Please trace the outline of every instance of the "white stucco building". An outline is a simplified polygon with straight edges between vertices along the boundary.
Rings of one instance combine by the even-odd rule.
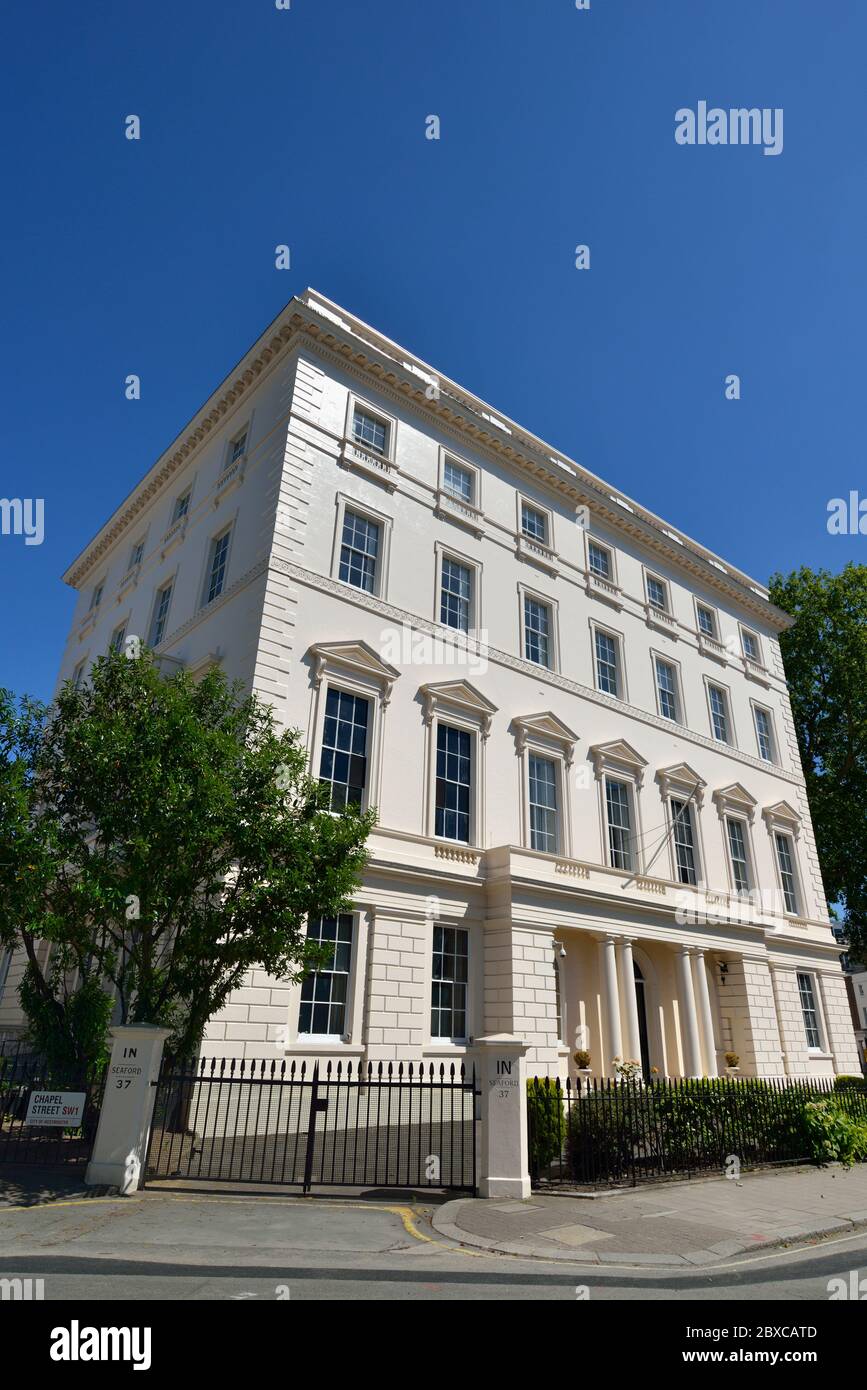
[[[65,574],[80,594],[59,676],[80,678],[110,642],[136,633],[194,672],[216,661],[275,705],[281,722],[303,730],[313,771],[332,781],[335,806],[352,797],[379,808],[369,866],[352,912],[309,928],[337,942],[332,969],[293,989],[256,971],[207,1030],[206,1054],[371,1059],[460,1059],[475,1036],[508,1031],[529,1041],[529,1073],[575,1072],[571,1053],[587,1047],[595,1075],[611,1075],[614,1057],[634,1058],[668,1076],[719,1074],[733,1050],[745,1075],[775,1076],[856,1072],[858,1060],[837,946],[831,934],[778,643],[787,621],[761,586],[316,292],[290,302]],[[18,1026],[13,958],[0,1008],[0,1030]]]

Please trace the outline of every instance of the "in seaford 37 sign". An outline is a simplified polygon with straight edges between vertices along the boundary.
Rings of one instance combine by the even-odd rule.
[[[85,1093],[70,1092],[33,1091],[30,1095],[25,1123],[32,1126],[76,1128],[81,1126],[86,1097]]]

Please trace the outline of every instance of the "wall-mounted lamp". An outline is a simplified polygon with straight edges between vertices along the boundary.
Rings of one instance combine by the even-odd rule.
[[[566,958],[566,949],[565,947],[561,942],[559,952],[559,957],[562,959]]]
[[[723,987],[726,983],[726,979],[729,969],[728,963],[724,961],[719,963],[720,978],[720,982]]]

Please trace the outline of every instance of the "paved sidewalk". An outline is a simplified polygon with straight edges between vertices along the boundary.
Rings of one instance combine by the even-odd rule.
[[[642,1266],[711,1266],[743,1252],[817,1238],[867,1225],[867,1163],[847,1170],[838,1166],[747,1174],[737,1181],[715,1178],[627,1189],[602,1197],[534,1193],[528,1201],[453,1200],[440,1207],[433,1215],[433,1225],[442,1235],[472,1247],[515,1255],[602,1265],[629,1263]]]

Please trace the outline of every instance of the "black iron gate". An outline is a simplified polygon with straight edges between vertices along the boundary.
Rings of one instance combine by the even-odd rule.
[[[222,1182],[297,1185],[306,1193],[314,1186],[394,1187],[476,1191],[476,1076],[461,1066],[429,1063],[308,1064],[211,1058],[184,1065],[168,1064],[159,1077],[146,1170],[147,1178],[180,1178]]]
[[[53,1066],[23,1043],[0,1048],[0,1162],[18,1165],[84,1165],[90,1157],[97,1128],[105,1073],[102,1067],[83,1071],[71,1065],[64,1067]],[[75,1125],[48,1124],[31,1103],[35,1093],[50,1093],[51,1097],[73,1093],[84,1097],[79,1123]],[[42,1105],[43,1112],[55,1107]]]

